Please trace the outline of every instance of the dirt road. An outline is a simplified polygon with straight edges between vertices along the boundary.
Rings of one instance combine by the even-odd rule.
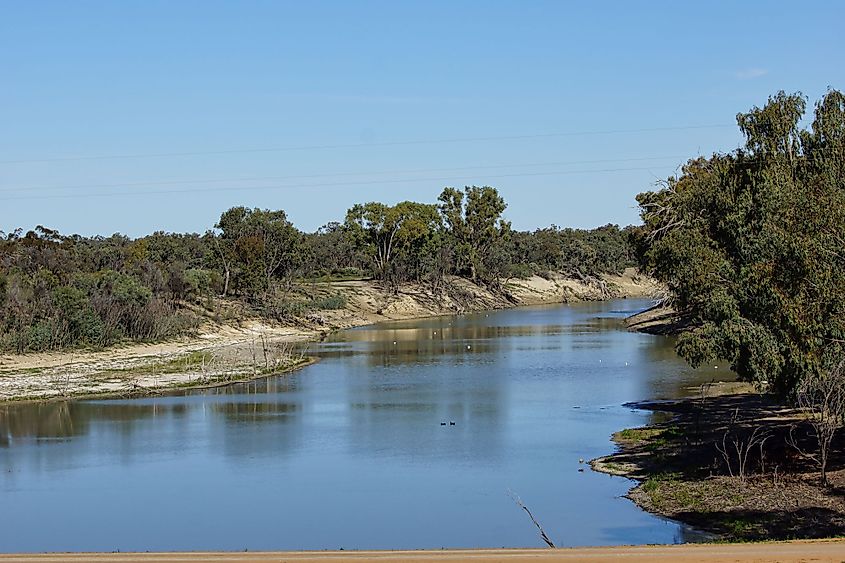
[[[191,563],[205,561],[227,563],[267,562],[316,563],[360,563],[364,561],[376,561],[382,563],[416,562],[489,563],[515,563],[528,562],[549,563],[583,561],[593,563],[618,562],[696,562],[721,563],[744,562],[845,562],[845,540],[818,540],[808,541],[732,544],[692,544],[672,546],[634,546],[558,549],[447,550],[437,551],[286,552],[266,553],[156,553],[0,555],[0,563],[58,563],[91,561],[97,563]]]

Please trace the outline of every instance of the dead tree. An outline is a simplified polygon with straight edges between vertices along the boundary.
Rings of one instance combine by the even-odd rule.
[[[538,530],[541,538],[550,548],[556,548],[555,544],[552,541],[547,535],[542,527],[527,507],[522,501],[520,497],[513,492],[509,490],[508,493],[517,505],[525,511],[529,516],[531,520]]]
[[[750,433],[742,431],[739,425],[739,409],[736,409],[728,426],[723,435],[721,443],[717,442],[715,447],[725,462],[729,475],[733,477],[737,477],[744,482],[750,473],[748,466],[749,457],[754,448],[759,448],[761,465],[764,470],[764,443],[772,436],[765,430],[759,426],[752,429]]]
[[[794,435],[794,426],[790,431],[787,441],[801,456],[814,462],[819,468],[821,481],[824,486],[828,485],[827,472],[833,439],[836,433],[845,424],[845,358],[826,371],[803,381],[796,391],[796,400],[799,406],[807,415],[812,429],[811,433],[817,444],[816,453],[808,452],[799,445]]]

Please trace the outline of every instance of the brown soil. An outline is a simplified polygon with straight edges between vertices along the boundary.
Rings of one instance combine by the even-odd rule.
[[[237,563],[258,562],[311,562],[358,563],[364,561],[379,561],[385,563],[416,561],[448,561],[454,563],[509,563],[532,561],[552,563],[582,561],[595,563],[630,562],[724,563],[776,561],[783,562],[841,562],[845,556],[845,541],[837,540],[804,541],[733,544],[692,544],[669,546],[633,546],[550,549],[496,549],[424,551],[298,552],[246,553],[142,553],[11,555],[0,555],[0,561],[11,563],[50,563],[91,561],[102,563],[190,563],[203,561]]]
[[[676,334],[690,327],[691,325],[690,319],[680,315],[672,308],[658,305],[640,313],[633,315],[626,320],[626,324],[629,330],[633,331],[659,335]]]
[[[816,446],[805,417],[800,411],[782,406],[773,397],[752,392],[725,394],[703,392],[698,398],[679,401],[631,405],[640,408],[671,413],[672,419],[643,428],[623,430],[612,436],[619,447],[618,453],[591,461],[594,470],[630,477],[640,482],[627,496],[647,511],[680,521],[728,540],[815,538],[845,535],[845,457],[842,453],[845,441],[840,435],[833,449],[836,454],[830,462],[829,487],[821,486],[816,464],[802,454],[816,452]],[[790,432],[795,437],[797,448],[789,444]],[[748,451],[738,455],[737,446]],[[741,469],[740,457],[746,460]]]
[[[83,350],[17,355],[0,355],[0,402],[16,400],[44,400],[93,395],[111,395],[130,396],[175,388],[211,386],[287,371],[302,366],[302,343],[323,338],[332,331],[385,321],[530,305],[623,297],[651,296],[656,287],[649,279],[638,276],[633,268],[619,276],[607,276],[598,284],[585,284],[557,274],[509,281],[502,292],[493,292],[460,278],[447,279],[445,291],[436,295],[424,286],[409,284],[390,292],[371,280],[301,284],[295,291],[303,299],[316,299],[341,294],[348,300],[344,309],[315,311],[282,324],[249,317],[236,302],[222,302],[223,313],[231,320],[205,323],[196,336],[151,344],[130,344],[97,351]]]

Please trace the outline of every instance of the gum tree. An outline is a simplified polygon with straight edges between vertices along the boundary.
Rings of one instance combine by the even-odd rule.
[[[644,226],[638,233],[642,267],[670,287],[677,309],[692,320],[693,328],[679,337],[678,352],[695,366],[719,357],[728,359],[740,377],[783,394],[791,394],[802,380],[822,375],[841,359],[845,337],[845,96],[832,89],[816,106],[811,128],[802,130],[799,124],[806,107],[802,95],[776,94],[762,107],[737,115],[738,124],[747,141],[737,152],[688,161],[680,176],[669,178],[659,190],[638,195]]]

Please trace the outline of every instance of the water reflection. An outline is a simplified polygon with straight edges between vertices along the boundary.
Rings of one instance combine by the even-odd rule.
[[[0,446],[7,447],[17,438],[43,439],[48,438],[65,438],[85,432],[85,420],[75,420],[72,411],[74,406],[68,402],[58,402],[37,405],[25,408],[18,406],[0,406]]]
[[[8,448],[19,441],[45,441],[72,438],[90,433],[92,421],[113,423],[113,428],[124,434],[132,434],[136,421],[159,416],[177,417],[187,412],[187,405],[179,403],[169,404],[147,403],[140,401],[103,401],[95,402],[61,401],[45,403],[9,404],[0,406],[0,444]]]
[[[607,437],[618,428],[647,423],[649,415],[620,406],[629,401],[677,396],[713,376],[712,369],[690,370],[675,356],[670,338],[627,333],[620,320],[646,302],[623,302],[543,307],[387,324],[342,332],[313,348],[322,361],[295,374],[226,387],[144,399],[23,404],[0,406],[0,503],[0,550],[295,549],[537,545],[535,531],[505,493],[517,490],[562,545],[687,541],[696,537],[691,531],[643,513],[621,496],[629,486],[627,480],[579,471],[577,460],[605,454],[612,448]],[[75,507],[72,519],[57,506]]]

